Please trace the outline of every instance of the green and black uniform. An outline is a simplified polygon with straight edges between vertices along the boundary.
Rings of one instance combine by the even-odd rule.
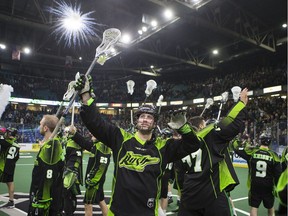
[[[142,141],[137,135],[137,133],[133,134],[127,132],[123,129],[109,123],[102,119],[100,114],[96,109],[94,101],[90,106],[83,105],[80,114],[82,119],[89,131],[102,142],[110,147],[113,152],[113,160],[115,165],[111,200],[108,215],[125,216],[158,216],[158,203],[160,196],[162,176],[168,163],[181,159],[188,154],[197,150],[200,146],[198,138],[188,124],[185,124],[178,132],[182,135],[182,139],[178,140],[157,138],[153,135],[152,139],[148,141]]]
[[[32,215],[55,216],[60,214],[62,206],[61,204],[63,184],[63,177],[64,158],[62,146],[60,140],[57,138],[55,138],[46,142],[43,145],[40,149],[37,155],[32,173],[32,180],[30,190],[30,202],[28,215]]]
[[[240,100],[231,110],[226,117],[217,124],[211,124],[206,127],[197,133],[202,142],[201,148],[197,151],[183,158],[182,161],[185,161],[189,167],[189,172],[185,175],[181,197],[181,202],[178,215],[180,216],[199,215],[215,215],[215,214],[223,216],[232,214],[229,200],[227,196],[226,192],[231,191],[239,182],[231,161],[228,149],[229,142],[244,128],[244,120],[246,117],[245,104]]]
[[[99,204],[99,202],[104,200],[104,192],[103,187],[105,182],[105,178],[108,167],[110,163],[111,149],[102,143],[103,142],[97,141],[93,142],[92,140],[90,141],[85,140],[80,134],[76,133],[73,139],[83,148],[90,152],[86,173],[85,179],[86,193],[85,191],[84,202],[86,204]]]
[[[80,195],[81,194],[80,185],[83,185],[83,177],[82,162],[82,158],[83,154],[82,149],[79,145],[70,138],[63,138],[63,141],[66,147],[65,150],[65,158],[64,177],[63,182],[64,180],[64,193],[63,191],[64,207],[65,215],[73,215],[73,213],[76,209],[77,204],[77,200],[76,195]]]
[[[278,215],[281,216],[287,215],[287,194],[288,176],[288,170],[287,166],[288,160],[288,147],[286,146],[287,147],[283,150],[281,159],[282,169],[282,173],[278,181],[278,183],[276,187],[276,197],[278,198],[279,202]]]
[[[16,142],[16,138],[11,139],[7,138],[5,139],[0,139],[0,182],[6,183],[9,182],[13,182],[14,180],[14,175],[16,164],[19,158],[19,153],[20,147],[18,143]]]
[[[281,168],[280,159],[276,153],[267,148],[262,147],[255,149],[246,148],[242,150],[238,150],[237,146],[237,142],[234,142],[234,148],[236,153],[241,157],[247,161],[249,170],[247,185],[249,189],[249,205],[252,207],[258,208],[262,201],[265,208],[269,209],[273,207],[274,203],[274,197],[273,192],[276,185],[281,174]]]

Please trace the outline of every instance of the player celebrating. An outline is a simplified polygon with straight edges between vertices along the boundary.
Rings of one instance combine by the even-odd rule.
[[[226,192],[229,191],[238,184],[238,180],[228,153],[228,146],[230,141],[240,132],[243,127],[246,116],[245,108],[248,101],[247,92],[248,94],[248,89],[244,88],[240,95],[240,101],[236,103],[226,117],[216,124],[211,124],[206,127],[205,120],[201,117],[195,117],[191,119],[191,124],[199,130],[197,134],[202,141],[202,145],[200,149],[185,158],[189,167],[188,173],[185,175],[178,216],[190,216],[199,215],[208,216],[212,215],[231,216],[232,212],[229,202],[230,202]]]
[[[267,133],[263,133],[260,137],[260,147],[256,149],[251,150],[251,149],[238,150],[236,145],[234,146],[235,152],[241,157],[247,161],[249,169],[248,181],[247,183],[249,190],[249,205],[251,206],[250,215],[253,216],[257,216],[257,212],[260,204],[263,200],[264,207],[268,209],[268,216],[274,216],[274,199],[275,199],[273,194],[274,186],[276,186],[279,178],[281,174],[281,168],[280,159],[277,154],[270,150],[269,146],[271,143],[271,137]],[[238,142],[234,142],[235,144]]]
[[[192,128],[186,122],[186,117],[183,112],[173,113],[169,125],[173,129],[177,129],[182,136],[181,140],[167,139],[163,139],[154,135],[153,130],[156,126],[157,118],[157,113],[154,107],[150,105],[144,105],[140,107],[136,113],[136,132],[132,134],[104,120],[96,108],[94,99],[91,97],[92,89],[88,77],[82,76],[77,81],[77,86],[83,105],[80,114],[84,123],[91,133],[95,136],[102,142],[110,147],[113,152],[113,159],[115,163],[112,196],[108,215],[145,216],[153,216],[158,215],[158,210],[162,176],[167,163],[180,159],[190,153],[195,151],[200,147],[200,143]]]

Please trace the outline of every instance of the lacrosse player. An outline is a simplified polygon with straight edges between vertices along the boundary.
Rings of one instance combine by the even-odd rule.
[[[5,205],[0,206],[0,208],[13,208],[15,207],[14,202],[14,176],[16,164],[19,158],[19,153],[20,147],[16,140],[17,140],[17,132],[18,132],[16,128],[1,128],[0,131],[0,182],[6,183],[8,188],[9,199],[8,203],[4,204]]]
[[[91,134],[92,138],[89,142],[77,132],[75,126],[70,126],[70,133],[74,135],[71,138],[83,148],[90,152],[90,154],[86,172],[85,180],[85,184],[86,190],[84,198],[85,210],[85,216],[93,216],[93,204],[99,204],[103,216],[107,216],[108,208],[104,198],[104,192],[103,188],[105,180],[106,173],[110,162],[111,153],[111,149],[98,140]]]
[[[65,127],[62,142],[65,147],[65,164],[63,176],[63,184],[64,188],[63,195],[63,208],[66,216],[73,215],[76,209],[77,205],[77,195],[81,195],[80,185],[83,185],[83,173],[82,166],[83,152],[81,147],[73,140],[69,136],[69,127]]]
[[[182,139],[178,140],[170,139],[165,139],[158,137],[153,133],[156,123],[158,115],[154,107],[150,105],[143,105],[136,111],[136,132],[132,134],[104,120],[96,108],[94,99],[92,96],[91,79],[82,75],[77,81],[76,86],[83,104],[82,109],[80,113],[82,120],[91,133],[95,136],[102,142],[110,147],[113,152],[114,170],[114,174],[112,194],[108,215],[147,216],[151,216],[158,215],[158,210],[162,176],[166,167],[167,163],[180,159],[188,154],[197,150],[200,146],[199,140],[192,128],[187,124],[185,112],[171,113],[171,119],[168,125],[182,135]]]
[[[274,202],[275,198],[273,192],[274,188],[277,184],[277,183],[282,171],[281,166],[280,159],[276,153],[269,149],[269,144],[270,146],[272,140],[271,135],[265,132],[260,135],[260,147],[256,149],[250,149],[238,150],[237,146],[234,146],[235,152],[241,157],[247,161],[249,170],[248,180],[247,185],[249,189],[249,197],[248,201],[251,208],[250,213],[251,216],[257,216],[258,208],[263,200],[264,207],[268,209],[268,216],[272,216],[275,215],[274,206]]]
[[[49,139],[58,121],[57,117],[53,115],[44,115],[40,122],[40,134],[44,136],[43,140],[42,140],[40,149],[37,155],[32,173],[32,180],[30,188],[30,201],[29,206],[28,215],[43,215],[56,216],[61,214],[62,208],[61,202],[62,197],[63,181],[64,156],[61,141],[59,137]]]
[[[229,143],[243,128],[246,115],[245,107],[248,101],[247,94],[249,90],[245,88],[240,95],[240,101],[236,103],[227,116],[217,123],[206,126],[204,119],[201,116],[192,118],[190,123],[199,130],[197,134],[202,141],[202,145],[199,150],[182,159],[189,165],[189,169],[184,179],[178,216],[189,216],[200,215],[207,216],[214,215],[229,216],[233,215],[232,212],[227,194],[230,191],[239,183],[229,155],[228,148]]]

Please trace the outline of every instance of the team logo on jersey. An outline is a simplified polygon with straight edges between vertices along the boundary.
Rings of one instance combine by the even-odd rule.
[[[143,172],[146,166],[159,163],[160,159],[156,157],[152,157],[149,155],[134,154],[132,151],[128,151],[122,159],[120,160],[119,165],[120,168],[125,167],[125,168],[139,172]]]
[[[147,206],[150,208],[154,208],[155,199],[153,198],[149,198],[147,202]]]

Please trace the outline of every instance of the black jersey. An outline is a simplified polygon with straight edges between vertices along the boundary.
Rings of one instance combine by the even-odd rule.
[[[16,166],[16,162],[18,161],[19,157],[19,152],[20,148],[19,144],[14,140],[16,139],[0,139],[0,182],[1,180],[1,173],[5,173],[7,175],[14,175],[15,168]]]
[[[61,201],[63,184],[63,180],[64,156],[62,147],[61,143],[57,137],[52,140],[50,140],[44,143],[40,149],[37,155],[32,173],[32,180],[30,190],[30,198],[29,215],[35,215],[35,209],[39,208],[49,212],[48,215],[52,215],[61,212]],[[53,211],[54,213],[50,212]]]
[[[240,132],[244,124],[243,120],[246,118],[245,108],[245,104],[240,100],[232,109],[224,119],[220,121],[217,125],[211,124],[197,133],[203,144],[200,149],[182,159],[182,161],[186,163],[189,169],[188,170],[184,177],[183,189],[181,195],[181,202],[186,209],[198,209],[205,208],[211,204],[223,190],[230,191],[235,185],[239,184],[239,182],[234,169],[229,155],[228,148],[229,142]]]
[[[86,140],[79,134],[77,132],[73,138],[82,148],[84,148],[90,152],[87,168],[85,177],[86,187],[86,188],[92,186],[98,188],[101,184],[103,185],[105,181],[105,177],[108,167],[110,163],[111,151],[111,149],[99,141],[95,141],[95,142]]]
[[[281,166],[280,159],[275,152],[267,148],[262,147],[255,149],[250,149],[246,148],[242,150],[238,150],[236,145],[235,148],[235,152],[241,157],[246,160],[248,164],[249,172],[247,184],[249,189],[254,186],[259,187],[259,186],[272,189],[276,185],[281,174]]]
[[[148,141],[142,141],[136,134],[132,134],[114,125],[109,123],[102,119],[100,114],[96,109],[95,103],[89,106],[83,106],[80,114],[83,121],[90,132],[102,142],[110,147],[113,151],[114,173],[111,202],[110,203],[110,214],[125,216],[151,216],[158,215],[158,201],[160,196],[162,176],[168,163],[182,158],[186,155],[198,149],[200,145],[198,138],[188,124],[184,125],[179,132],[183,139],[178,140],[157,138],[153,135],[152,139]]]
[[[77,183],[83,185],[83,173],[82,162],[83,152],[81,147],[75,142],[71,139],[69,138],[66,143],[65,163],[65,168],[74,172],[77,173]]]

